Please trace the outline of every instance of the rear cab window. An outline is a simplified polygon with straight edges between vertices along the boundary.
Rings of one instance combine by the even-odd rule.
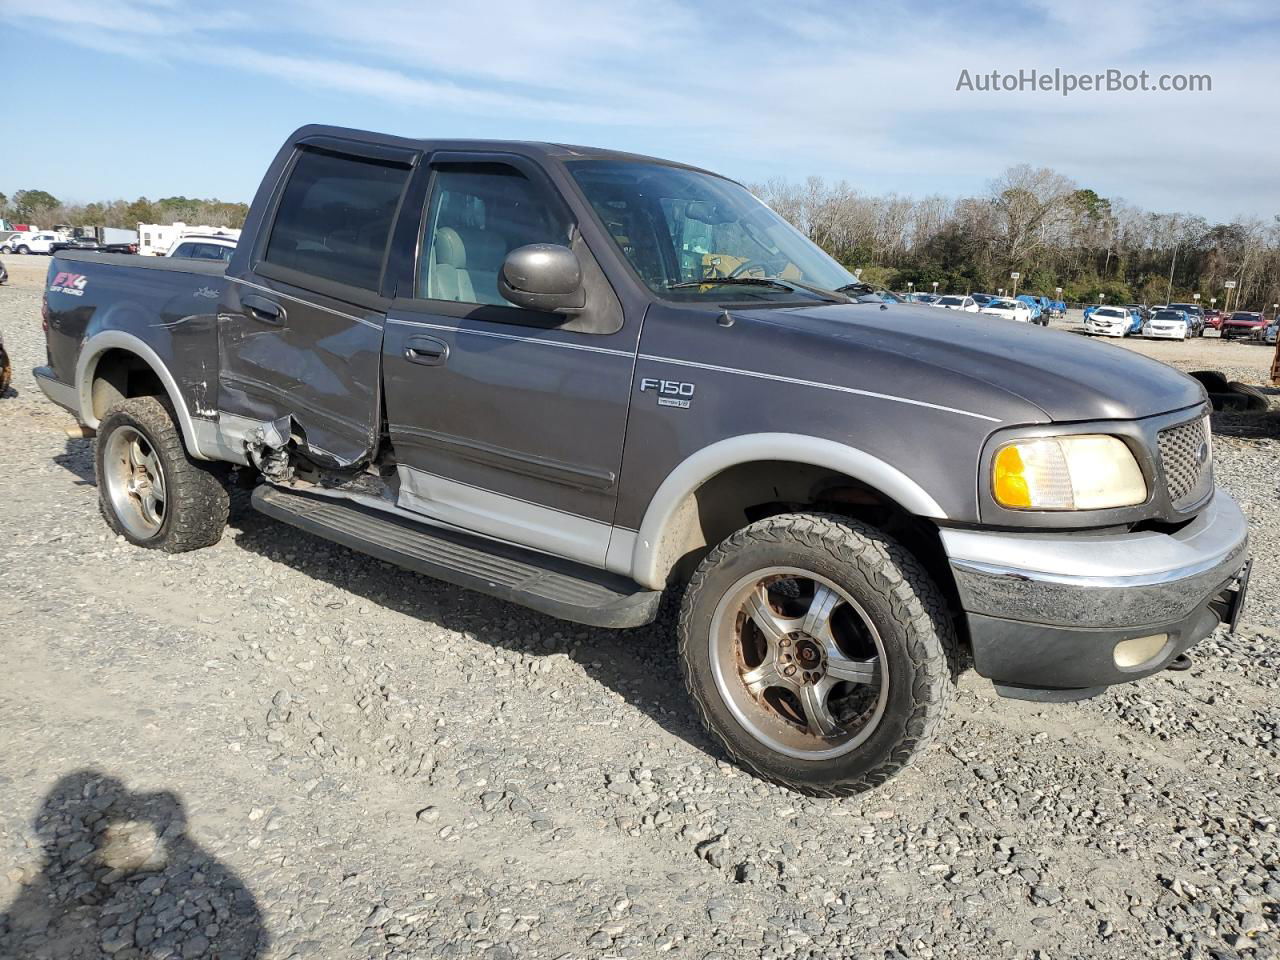
[[[276,270],[259,268],[264,275],[306,287],[305,277],[369,292],[378,292],[387,247],[410,170],[409,166],[306,146],[299,151],[280,197],[260,263]]]

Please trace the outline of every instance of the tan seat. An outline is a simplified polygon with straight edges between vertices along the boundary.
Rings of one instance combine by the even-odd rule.
[[[428,284],[428,296],[433,299],[461,302],[475,302],[475,294],[466,265],[466,248],[457,231],[448,227],[441,227],[435,233],[429,255]]]
[[[506,240],[495,231],[461,228],[439,227],[430,251],[429,296],[436,299],[499,305],[507,303],[498,292],[497,281],[507,250]]]

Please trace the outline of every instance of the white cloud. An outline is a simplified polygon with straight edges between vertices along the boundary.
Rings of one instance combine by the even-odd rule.
[[[404,107],[431,105],[440,114],[502,118],[542,127],[547,139],[583,138],[645,152],[666,153],[746,177],[816,173],[916,193],[979,187],[1007,165],[1023,161],[1055,166],[1084,183],[1149,205],[1204,206],[1222,216],[1248,205],[1280,207],[1280,190],[1251,175],[1280,161],[1272,85],[1257,73],[1274,38],[1272,2],[1233,0],[1209,8],[1189,0],[1027,0],[1019,7],[903,7],[879,0],[851,5],[805,0],[788,4],[745,0],[725,9],[672,0],[565,0],[552,4],[497,0],[482,5],[411,0],[288,0],[213,7],[193,0],[49,0],[40,4],[0,1],[4,19],[54,32],[66,41],[135,57],[213,64],[266,76],[305,90],[322,90]],[[1212,74],[1212,94],[980,94],[954,91],[959,72],[1033,68],[1085,73],[1110,68]],[[1247,149],[1225,150],[1205,136],[1215,129],[1232,139],[1248,129]]]

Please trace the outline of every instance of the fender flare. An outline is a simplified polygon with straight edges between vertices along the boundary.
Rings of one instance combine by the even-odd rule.
[[[195,424],[186,405],[176,380],[154,349],[136,336],[120,330],[99,331],[83,342],[77,362],[75,386],[80,422],[95,430],[100,422],[94,411],[92,397],[92,387],[97,365],[104,354],[111,349],[121,349],[133,354],[147,364],[160,380],[173,407],[187,450],[197,459],[211,459],[201,449]]]
[[[674,468],[653,495],[635,539],[631,560],[631,574],[637,582],[659,590],[669,571],[659,569],[660,547],[668,526],[680,505],[705,482],[730,467],[753,462],[780,461],[815,465],[845,474],[884,494],[915,515],[946,520],[947,514],[931,495],[915,481],[892,465],[860,449],[828,439],[790,433],[757,433],[736,436],[716,442],[692,454]]]

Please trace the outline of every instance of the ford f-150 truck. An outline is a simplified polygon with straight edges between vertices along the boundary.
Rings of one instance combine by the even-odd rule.
[[[269,516],[396,564],[577,622],[623,628],[654,621],[664,592],[682,595],[676,652],[705,726],[741,764],[797,790],[832,796],[881,784],[930,741],[967,660],[1004,696],[1072,701],[1187,661],[1183,652],[1240,611],[1247,577],[1247,525],[1235,502],[1214,484],[1208,402],[1199,383],[1158,362],[1066,334],[995,319],[975,328],[963,313],[885,302],[737,183],[694,167],[610,151],[543,143],[415,140],[315,125],[291,135],[266,174],[229,263],[58,252],[45,288],[48,364],[34,371],[46,394],[95,432],[101,509],[111,529],[138,546],[181,552],[217,542],[227,521],[229,473],[256,482],[251,502]]]

